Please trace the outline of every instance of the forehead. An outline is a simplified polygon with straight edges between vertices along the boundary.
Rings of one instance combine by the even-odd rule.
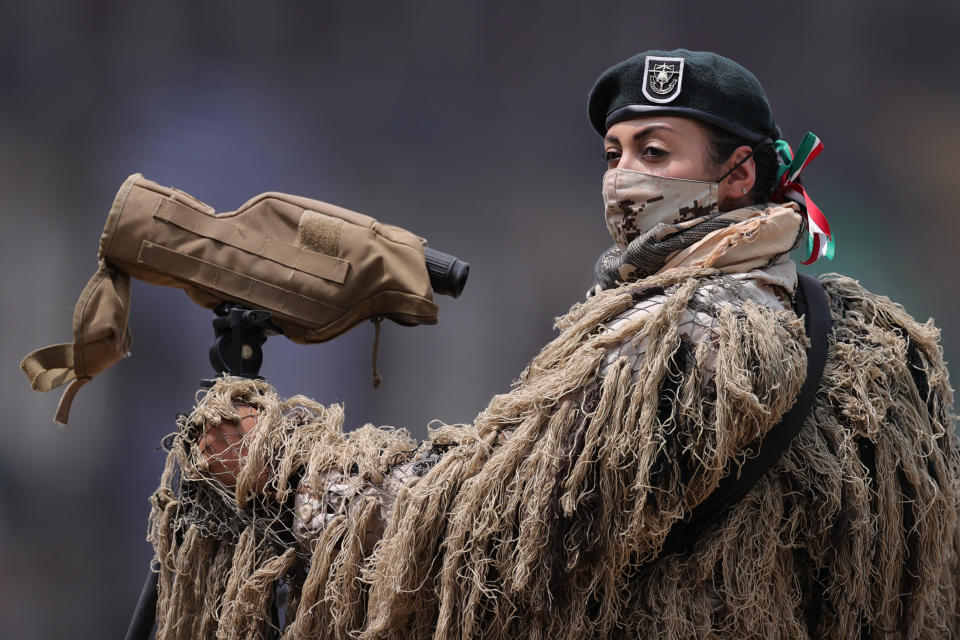
[[[688,144],[698,146],[704,145],[708,142],[706,130],[698,121],[688,118],[674,116],[654,115],[645,115],[615,123],[608,128],[605,138],[607,141],[625,143],[636,138],[654,134],[660,135],[683,144]]]

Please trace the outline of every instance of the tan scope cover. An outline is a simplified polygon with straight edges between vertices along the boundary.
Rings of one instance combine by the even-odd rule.
[[[128,353],[132,340],[129,328],[129,275],[153,284],[182,288],[196,303],[211,309],[228,300],[271,311],[275,322],[289,339],[302,344],[321,342],[336,337],[367,318],[382,316],[406,325],[435,324],[438,313],[424,260],[424,240],[401,228],[383,224],[367,216],[317,200],[275,192],[259,194],[234,211],[218,214],[209,206],[180,191],[159,185],[135,173],[123,183],[109,212],[98,252],[100,267],[80,295],[73,316],[74,343],[57,344],[30,353],[21,364],[36,391],[47,391],[68,382],[55,419],[66,424],[71,401],[79,387]]]

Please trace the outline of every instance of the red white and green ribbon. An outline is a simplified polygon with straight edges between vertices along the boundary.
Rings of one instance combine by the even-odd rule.
[[[808,236],[807,248],[808,252],[807,259],[800,261],[805,265],[811,264],[821,257],[833,260],[835,245],[834,238],[827,219],[797,180],[803,170],[824,148],[819,138],[808,131],[794,155],[785,140],[777,140],[774,144],[780,159],[781,165],[778,175],[778,185],[774,196],[776,200],[790,199],[804,206],[807,218]]]

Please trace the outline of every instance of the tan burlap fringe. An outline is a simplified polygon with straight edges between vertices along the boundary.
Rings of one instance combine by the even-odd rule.
[[[754,304],[716,312],[717,344],[690,348],[678,331],[678,318],[711,274],[675,272],[599,294],[557,321],[561,334],[536,357],[507,394],[496,396],[470,426],[441,426],[421,448],[403,430],[364,428],[344,434],[342,407],[324,407],[301,396],[282,401],[266,383],[226,378],[201,398],[192,415],[181,420],[160,488],[154,496],[150,532],[160,569],[159,638],[263,638],[269,629],[278,580],[288,592],[282,638],[684,638],[943,638],[960,635],[957,519],[960,470],[949,383],[933,323],[918,324],[899,306],[838,275],[823,279],[835,307],[830,353],[812,415],[787,453],[721,523],[706,529],[691,553],[657,557],[670,526],[706,497],[747,443],[768,430],[791,405],[806,373],[802,321]],[[377,484],[391,467],[428,451],[445,450],[435,467],[401,491],[382,539],[371,551],[361,543],[378,506],[370,496],[333,520],[305,553],[289,535],[292,495],[303,484],[322,494],[324,473],[333,468]],[[236,419],[238,401],[259,407],[259,424],[249,435],[249,456],[233,492],[208,476],[195,443],[204,420]],[[641,335],[650,338],[639,376],[622,360],[596,381],[607,349]],[[655,313],[613,330],[604,325],[652,288],[666,288],[667,302]],[[715,378],[706,384],[700,366],[708,347],[717,349]],[[268,473],[267,498],[256,496],[256,483]]]

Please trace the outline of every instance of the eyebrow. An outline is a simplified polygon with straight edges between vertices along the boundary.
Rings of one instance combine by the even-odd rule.
[[[632,139],[636,141],[646,136],[659,129],[663,129],[672,130],[672,128],[665,124],[652,124],[640,130],[640,131],[633,135]],[[610,135],[605,136],[605,141],[619,144],[619,140],[616,136]]]

